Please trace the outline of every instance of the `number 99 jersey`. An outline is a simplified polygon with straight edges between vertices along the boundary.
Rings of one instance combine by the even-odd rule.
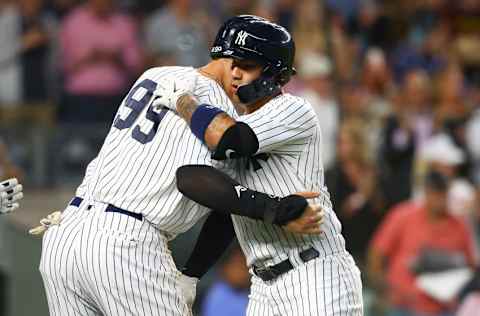
[[[178,79],[194,75],[198,76],[194,94],[200,102],[216,105],[232,116],[236,115],[233,105],[218,83],[199,74],[193,67],[159,67],[147,70],[137,81],[123,101],[118,110],[110,130],[98,155],[89,165],[84,180],[75,193],[79,196],[111,204],[134,213],[141,213],[145,219],[172,237],[187,230],[198,220],[208,212],[208,210],[187,199],[177,190],[175,174],[178,167],[188,164],[202,164],[211,165],[234,176],[232,167],[228,168],[229,163],[212,160],[208,148],[192,134],[186,122],[172,111],[165,109],[157,110],[151,105],[152,95],[160,79],[166,76],[172,76]]]

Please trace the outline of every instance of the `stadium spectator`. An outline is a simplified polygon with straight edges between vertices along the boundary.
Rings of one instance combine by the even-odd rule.
[[[463,217],[467,224],[473,228],[476,216],[476,209],[475,205],[476,195],[475,189],[470,180],[461,173],[461,167],[465,164],[466,155],[464,151],[454,143],[453,139],[447,133],[438,133],[427,140],[426,144],[416,157],[415,169],[416,188],[414,188],[414,196],[419,197],[423,196],[423,183],[426,170],[434,170],[444,175],[449,178],[450,182],[447,199],[448,199],[448,208],[451,213],[457,216]]]
[[[366,133],[364,125],[360,120],[351,118],[341,123],[339,130],[337,145],[337,155],[334,167],[326,171],[326,183],[332,198],[333,208],[336,212],[342,224],[342,233],[345,238],[347,250],[355,257],[357,263],[361,268],[364,262],[366,250],[370,239],[381,219],[380,208],[380,197],[376,188],[376,173],[374,161],[372,160],[370,147],[366,137]]]
[[[385,54],[380,48],[372,47],[367,50],[359,76],[359,84],[365,95],[366,109],[365,123],[368,123],[368,135],[372,152],[377,156],[381,140],[383,127],[387,116],[391,114],[392,110],[390,95],[393,89],[393,84],[390,71]]]
[[[400,95],[396,95],[393,104],[393,113],[387,119],[382,134],[384,138],[380,152],[380,161],[382,162],[381,175],[381,181],[386,201],[387,207],[391,206],[406,199],[410,198],[412,189],[413,179],[412,180],[414,159],[416,152],[432,134],[433,124],[433,116],[431,106],[431,101],[430,80],[427,74],[421,70],[412,70],[407,75],[404,81],[403,87]]]
[[[23,102],[45,102],[52,95],[51,87],[52,71],[51,67],[50,42],[55,27],[53,18],[48,15],[44,9],[44,0],[20,0],[19,4],[21,16],[20,27],[22,34],[23,50],[20,58],[23,96]]]
[[[225,259],[220,268],[220,277],[212,286],[206,295],[202,308],[201,316],[214,316],[218,315],[239,316],[245,315],[248,303],[248,295],[250,284],[250,278],[246,264],[245,258],[239,246],[235,244],[225,256]]]
[[[366,52],[369,47],[378,47],[382,49],[389,49],[393,42],[390,40],[391,28],[391,20],[384,14],[382,6],[376,1],[362,1],[356,15],[347,20],[348,26],[348,33],[359,42],[360,48],[362,52]]]
[[[443,302],[438,299],[433,298],[433,294],[421,289],[418,280],[418,276],[421,272],[434,271],[444,271],[443,263],[447,267],[474,267],[475,263],[474,255],[473,240],[464,222],[449,214],[447,203],[448,178],[438,172],[432,171],[427,174],[425,184],[425,197],[420,201],[408,201],[395,206],[388,214],[373,237],[368,255],[369,273],[373,283],[378,291],[379,299],[382,293],[388,294],[386,298],[391,305],[389,315],[417,316],[421,315],[438,316],[453,315],[454,306],[453,301]],[[429,266],[429,261],[434,263]],[[433,256],[437,258],[432,261]]]
[[[85,4],[78,7],[65,17],[61,26],[60,35],[60,41],[65,83],[65,95],[60,107],[60,120],[64,122],[110,122],[132,79],[142,68],[142,56],[139,44],[139,37],[134,22],[128,17],[116,11],[113,0],[88,0]]]
[[[325,170],[329,169],[332,165],[335,158],[335,142],[339,118],[339,112],[338,105],[333,94],[332,87],[332,65],[330,59],[324,55],[314,52],[310,52],[299,58],[299,76],[306,88],[299,92],[299,96],[303,97],[311,103],[315,111],[321,128],[323,149],[322,156],[322,160]]]
[[[148,54],[149,64],[157,66],[168,65],[191,66],[196,67],[205,64],[209,61],[209,46],[208,25],[205,20],[203,13],[199,8],[195,8],[195,2],[191,0],[169,0],[167,5],[154,12],[146,19],[144,27],[145,35],[145,44]]]
[[[347,120],[352,118],[361,120],[365,128],[366,135],[365,136],[368,142],[368,145],[374,155],[377,152],[379,135],[382,133],[383,115],[380,107],[385,106],[375,102],[379,101],[370,94],[366,87],[356,80],[350,80],[352,81],[342,82],[339,89],[340,90],[339,101],[340,109],[341,111],[340,116],[342,120]]]
[[[465,72],[469,75],[476,74],[478,76],[480,68],[480,58],[478,52],[480,49],[480,37],[478,36],[480,29],[480,2],[474,0],[450,1],[449,15],[448,16],[452,29],[452,41],[451,45],[454,49],[456,55],[456,59],[464,66]]]
[[[292,26],[295,18],[295,9],[298,4],[293,0],[279,0],[277,3],[276,7],[275,14],[277,17],[277,23],[285,28],[290,31],[292,30]]]
[[[11,106],[17,104],[21,99],[22,92],[21,89],[21,70],[20,63],[18,59],[18,55],[21,46],[20,13],[19,15],[17,4],[9,0],[0,0],[0,83],[0,106]]]
[[[385,53],[381,48],[375,47],[371,47],[366,52],[361,73],[361,81],[370,95],[372,95],[375,99],[384,97],[393,84],[390,70]]]
[[[9,157],[8,148],[0,138],[0,182],[7,179],[12,178],[18,178],[21,183],[23,176],[23,171],[13,163],[10,156]]]
[[[438,78],[438,103],[435,107],[435,121],[436,129],[444,131],[449,135],[456,146],[462,150],[465,158],[463,163],[459,171],[462,176],[469,177],[471,172],[472,164],[472,157],[468,149],[466,132],[466,128],[468,121],[471,116],[471,104],[465,102],[465,98],[467,91],[464,85],[464,77],[462,72],[458,65],[452,65],[444,70]]]
[[[400,80],[409,72],[413,69],[422,69],[430,75],[434,75],[444,67],[452,53],[452,50],[449,50],[450,30],[450,25],[446,23],[437,23],[434,27],[430,28],[423,33],[418,33],[412,32],[409,39],[404,40],[393,52],[393,68],[395,72],[396,79]]]
[[[60,20],[64,17],[70,13],[70,12],[75,6],[79,1],[80,0],[49,0],[51,1],[47,1],[48,9],[56,19]]]
[[[324,20],[325,18],[321,2],[313,0],[306,0],[301,3],[301,5],[297,4],[292,26],[292,35],[295,40],[296,48],[296,56],[302,56],[310,51],[313,51],[317,53],[325,53],[326,47],[326,36],[324,28]]]
[[[472,179],[480,186],[480,137],[477,136],[480,135],[480,84],[477,83],[472,90],[472,92],[469,99],[471,100],[473,107],[472,113],[467,124],[466,129],[466,141],[468,152],[472,154],[473,165],[472,168]]]

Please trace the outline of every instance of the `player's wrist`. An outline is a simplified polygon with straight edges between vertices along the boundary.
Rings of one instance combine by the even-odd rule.
[[[210,124],[215,118],[218,115],[225,112],[213,106],[206,104],[200,104],[195,110],[191,116],[191,120],[190,127],[193,134],[203,142],[205,142],[205,133],[207,129]]]
[[[299,218],[303,213],[308,204],[307,200],[303,197],[299,195],[290,195],[280,199],[276,208],[274,215],[273,223],[282,226],[293,220]]]

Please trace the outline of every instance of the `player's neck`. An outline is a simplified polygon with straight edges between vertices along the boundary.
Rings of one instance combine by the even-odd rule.
[[[251,104],[247,105],[244,106],[245,110],[245,114],[253,113],[254,112],[265,105],[265,104],[269,102],[273,97],[269,96],[262,98],[261,99],[256,101]]]
[[[223,87],[223,84],[221,79],[223,75],[224,68],[225,67],[216,61],[213,61],[202,67],[198,68],[198,72],[204,76],[215,81],[221,86]]]

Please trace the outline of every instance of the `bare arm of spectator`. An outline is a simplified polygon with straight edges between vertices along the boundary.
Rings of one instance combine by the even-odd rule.
[[[402,204],[388,211],[388,214],[378,228],[373,237],[368,251],[367,264],[368,273],[373,285],[382,291],[386,285],[386,269],[389,257],[391,257],[398,248],[398,244],[404,231],[406,224],[404,218]]]
[[[385,273],[387,261],[387,257],[377,250],[372,247],[368,250],[367,259],[367,271],[368,277],[373,288],[381,293],[386,287],[386,282]]]

